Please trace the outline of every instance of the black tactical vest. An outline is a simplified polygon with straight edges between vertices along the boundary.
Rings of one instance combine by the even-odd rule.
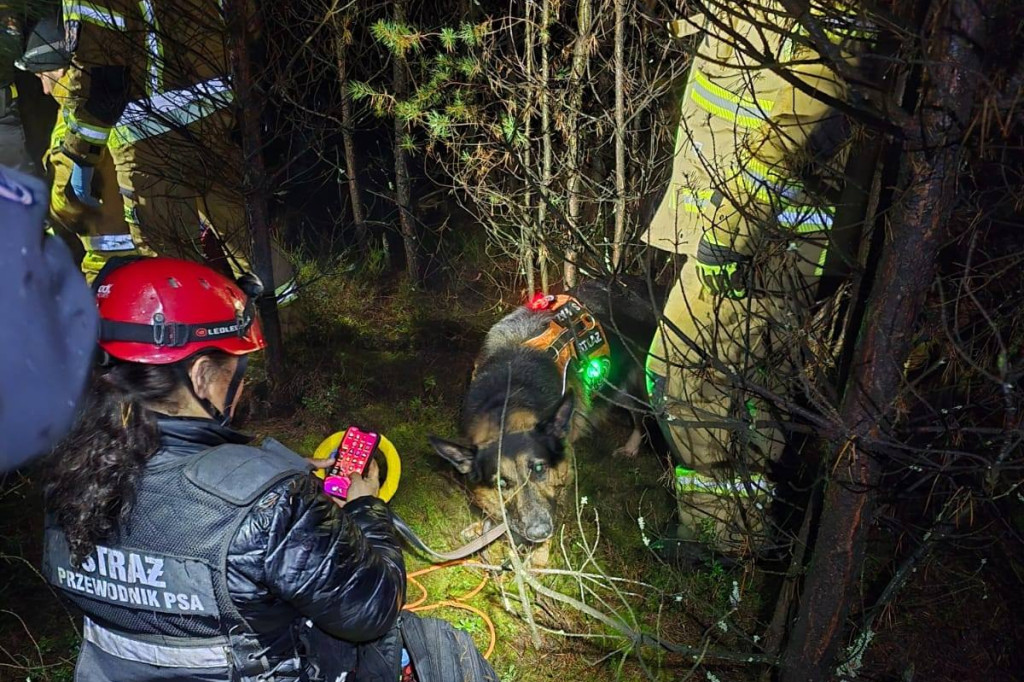
[[[85,612],[84,638],[75,680],[260,680],[296,678],[301,674],[295,622],[283,622],[276,633],[253,633],[230,600],[225,577],[228,547],[253,504],[272,487],[287,477],[308,474],[309,464],[279,443],[269,439],[259,448],[228,443],[194,455],[154,455],[140,480],[130,519],[117,538],[97,548],[78,566],[72,566],[64,532],[47,523],[43,574]]]

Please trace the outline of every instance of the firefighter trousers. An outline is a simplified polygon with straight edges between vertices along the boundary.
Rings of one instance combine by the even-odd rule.
[[[76,198],[70,188],[70,181],[73,165],[70,159],[60,152],[67,126],[60,109],[51,136],[49,148],[44,158],[44,165],[51,182],[51,190],[49,216],[51,222],[77,238],[72,246],[87,280],[91,282],[109,258],[115,256],[156,255],[145,243],[139,231],[125,221],[123,204],[116,177],[115,164],[116,149],[103,154],[95,170],[92,186],[94,196],[101,202],[98,208],[87,206]]]
[[[773,540],[768,516],[774,486],[767,476],[771,464],[781,456],[785,443],[779,409],[771,409],[771,396],[785,397],[796,378],[795,342],[811,305],[826,241],[823,237],[803,240],[800,248],[782,248],[783,257],[773,265],[774,281],[754,288],[755,293],[738,300],[711,294],[702,287],[692,262],[685,263],[668,299],[647,359],[647,378],[652,407],[678,462],[675,484],[679,518],[679,539],[701,542],[731,556],[758,554]]]

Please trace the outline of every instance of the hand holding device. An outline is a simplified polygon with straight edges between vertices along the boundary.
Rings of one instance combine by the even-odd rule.
[[[337,449],[335,463],[329,468],[324,481],[324,491],[331,496],[347,499],[352,480],[351,476],[355,474],[361,477],[368,466],[380,440],[379,434],[367,431],[363,431],[355,427],[349,427]],[[365,487],[360,485],[360,489]]]
[[[347,491],[344,501],[349,502],[353,501],[361,497],[379,497],[381,487],[380,478],[380,471],[376,460],[371,459],[367,468],[364,474],[353,473],[349,475],[350,484]]]
[[[386,502],[396,493],[401,477],[401,461],[395,446],[383,435],[356,430],[350,434],[351,429],[346,429],[332,434],[321,442],[312,458],[308,460],[313,467],[315,475],[325,480],[342,458],[338,456],[346,437],[359,439],[359,434],[371,434],[377,438],[375,448],[370,450],[371,456],[375,451],[383,456],[383,461],[376,461],[372,456],[368,458],[368,463],[364,464],[365,472],[362,477],[365,481],[357,483],[358,473],[347,474],[349,478],[348,499],[353,499],[356,494],[362,495],[371,494]],[[367,486],[377,485],[381,475],[385,479],[379,483],[379,491],[376,487],[367,494]],[[343,498],[335,497],[336,502],[343,505]],[[325,484],[324,488],[328,495],[332,495]],[[352,490],[353,486],[359,485],[359,490]],[[382,468],[378,473],[377,469],[378,463]]]

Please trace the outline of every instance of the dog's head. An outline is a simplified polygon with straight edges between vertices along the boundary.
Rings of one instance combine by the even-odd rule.
[[[473,445],[463,445],[431,436],[430,441],[435,451],[448,461],[462,474],[467,475],[476,503],[488,517],[500,522],[503,518],[502,507],[504,502],[510,529],[515,535],[529,542],[537,543],[549,539],[555,531],[560,499],[570,478],[570,463],[566,455],[566,445],[575,405],[572,394],[568,392],[550,414],[541,418],[524,410],[512,410],[498,423],[483,419],[469,425]]]

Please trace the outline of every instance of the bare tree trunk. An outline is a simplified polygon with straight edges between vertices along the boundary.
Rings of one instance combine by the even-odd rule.
[[[532,154],[531,123],[533,102],[534,52],[533,1],[527,0],[525,7],[525,72],[527,85],[524,122],[525,136],[527,142],[524,151],[524,164],[527,169],[531,169]],[[528,292],[532,295],[536,290],[536,281],[534,269],[535,254],[534,247],[538,230],[530,220],[526,220],[521,234],[522,244],[522,264],[526,277]],[[524,200],[528,216],[532,205],[532,194],[529,188],[529,179],[527,184]]]
[[[267,343],[267,375],[272,385],[283,380],[284,368],[281,326],[274,292],[276,287],[272,266],[272,236],[267,197],[268,179],[262,155],[263,141],[260,130],[261,97],[254,93],[254,76],[248,51],[250,22],[249,5],[245,0],[228,0],[226,9],[233,76],[233,88],[241,130],[241,141],[243,156],[243,194],[248,223],[254,242],[253,266],[269,295],[261,296],[259,303],[262,326]]]
[[[626,0],[615,0],[615,46],[614,59],[615,81],[615,170],[616,178],[615,221],[612,254],[612,266],[614,271],[619,271],[625,240],[626,214],[625,121],[625,95],[624,91],[625,67],[624,60],[625,8]]]
[[[421,285],[424,272],[422,266],[415,217],[412,210],[411,185],[407,154],[403,147],[405,138],[409,133],[409,126],[396,115],[394,127],[395,183],[396,202],[399,210],[399,221],[404,244],[408,273],[411,281],[417,286]],[[407,60],[402,52],[396,52],[393,58],[393,70],[394,92],[397,100],[402,100],[408,96]],[[395,21],[401,24],[406,21],[404,0],[395,0]]]
[[[563,267],[565,287],[571,287],[576,284],[577,274],[576,251],[575,241],[580,231],[582,200],[581,196],[583,167],[580,151],[582,112],[582,100],[584,81],[588,60],[588,48],[592,20],[590,0],[579,0],[577,8],[577,25],[578,35],[574,46],[571,77],[568,116],[577,124],[567,126],[567,161],[569,165],[568,196],[568,204],[569,230]]]
[[[541,113],[542,161],[541,195],[538,205],[537,229],[539,237],[538,267],[541,275],[541,291],[548,293],[550,284],[547,266],[549,255],[545,234],[547,209],[552,171],[552,149],[549,90],[550,78],[550,40],[551,0],[542,0],[540,33],[541,53],[541,74],[540,91]]]
[[[909,332],[920,311],[935,274],[935,263],[956,196],[955,185],[963,128],[969,120],[975,92],[979,60],[973,46],[985,44],[981,41],[982,11],[972,0],[935,0],[925,20],[926,78],[914,120],[919,120],[921,144],[904,154],[903,169],[908,184],[889,225],[891,245],[884,250],[854,355],[853,369],[839,413],[850,431],[848,439],[834,445],[819,526],[797,618],[783,655],[781,682],[819,682],[830,678],[838,647],[843,643],[847,615],[859,593],[867,533],[873,516],[880,464],[861,439],[879,439],[892,418],[894,401],[903,378],[903,367],[913,340]]]
[[[348,90],[347,52],[350,41],[350,25],[351,17],[344,15],[337,22],[334,38],[335,56],[340,89],[341,105],[342,136],[344,151],[346,173],[353,218],[353,227],[357,247],[361,253],[367,253],[369,246],[369,237],[366,225],[366,218],[360,190],[357,159],[353,135],[354,125],[351,99]]]

